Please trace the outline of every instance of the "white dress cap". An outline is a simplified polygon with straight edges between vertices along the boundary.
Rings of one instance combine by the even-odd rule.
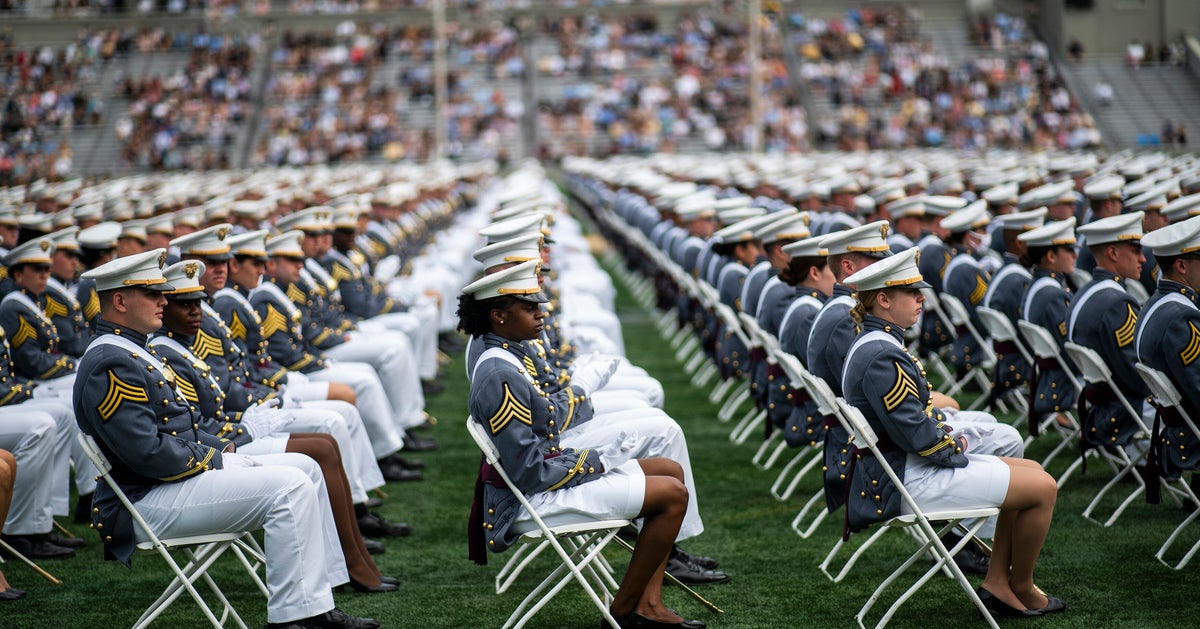
[[[1074,245],[1077,241],[1075,233],[1076,217],[1071,217],[1064,220],[1047,223],[1038,228],[1027,231],[1017,236],[1018,240],[1024,243],[1029,247],[1045,247],[1065,245]]]
[[[195,259],[178,262],[163,269],[163,275],[166,280],[173,288],[163,292],[172,299],[181,300],[203,299],[206,295],[205,290],[201,283],[201,279],[206,271],[206,265],[202,262]]]
[[[1048,208],[1043,207],[1032,210],[996,216],[992,218],[992,222],[996,224],[1003,229],[1024,231],[1028,231],[1040,227],[1044,224],[1046,216],[1048,212]]]
[[[1169,203],[1159,211],[1170,222],[1178,222],[1200,214],[1200,192],[1186,196],[1182,196]]]
[[[782,251],[795,258],[804,257],[822,257],[828,254],[827,250],[822,248],[820,244],[825,236],[816,236],[789,243],[782,247]]]
[[[291,230],[267,239],[265,243],[266,252],[269,257],[305,258],[301,243],[304,237],[304,232],[297,230]]]
[[[512,267],[487,275],[465,287],[462,294],[471,294],[477,301],[502,296],[510,296],[521,300],[544,304],[549,299],[541,291],[538,280],[540,260],[529,260]]]
[[[1145,235],[1141,241],[1143,246],[1149,248],[1156,257],[1166,257],[1177,256],[1200,251],[1200,215],[1183,221],[1166,226]]]
[[[498,266],[510,263],[541,259],[541,242],[542,238],[539,231],[488,245],[474,252],[473,256],[485,270]]]
[[[1144,212],[1139,211],[1131,213],[1118,215],[1101,219],[1079,227],[1077,231],[1080,235],[1085,236],[1088,246],[1124,241],[1138,242],[1143,235],[1142,226]]]
[[[871,264],[846,278],[844,284],[855,287],[858,292],[898,287],[921,288],[931,288],[929,284],[924,281],[918,267],[920,253],[918,247],[912,247],[895,255]]]
[[[18,264],[49,265],[55,249],[54,239],[50,236],[43,236],[26,242],[10,250],[3,258],[4,265],[10,268]]]
[[[230,245],[224,240],[231,234],[232,226],[224,222],[171,240],[170,245],[179,248],[181,255],[191,255],[218,260],[227,260],[231,258]]]
[[[888,222],[881,220],[864,225],[826,235],[820,240],[820,247],[826,250],[828,255],[835,255],[854,252],[869,256],[882,258],[890,256],[890,247],[885,240],[890,229]]]
[[[82,278],[95,280],[97,292],[137,286],[150,290],[163,291],[173,290],[173,286],[168,283],[162,273],[167,254],[166,248],[159,248],[153,250],[118,258],[83,273]]]
[[[990,223],[990,216],[987,210],[987,201],[980,200],[952,213],[941,220],[941,227],[953,233],[959,233],[981,229]]]
[[[266,239],[270,231],[263,229],[245,232],[241,234],[228,236],[224,243],[229,246],[231,254],[235,256],[248,256],[264,260],[267,256]]]

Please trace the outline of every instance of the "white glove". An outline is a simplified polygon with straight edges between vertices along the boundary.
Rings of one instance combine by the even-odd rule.
[[[278,399],[273,399],[261,404],[253,406],[243,412],[241,419],[241,425],[250,435],[252,439],[258,439],[281,431],[295,420],[294,414],[277,409],[280,403]]]
[[[296,409],[302,407],[302,398],[291,390],[285,385],[281,385],[276,392],[276,398],[280,400],[279,409]]]
[[[585,395],[589,395],[605,386],[609,381],[619,366],[619,361],[615,359],[590,361],[578,367],[571,375],[570,384],[578,386],[583,389]]]

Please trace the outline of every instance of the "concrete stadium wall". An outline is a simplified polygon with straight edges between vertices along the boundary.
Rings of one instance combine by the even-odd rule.
[[[1086,53],[1112,54],[1125,52],[1128,45],[1134,39],[1157,47],[1164,42],[1169,42],[1183,36],[1200,34],[1200,3],[1195,0],[1094,0],[1091,8],[1069,8],[1064,0],[1045,0],[1037,10],[1036,22],[1042,35],[1062,53],[1073,38],[1083,44]]]

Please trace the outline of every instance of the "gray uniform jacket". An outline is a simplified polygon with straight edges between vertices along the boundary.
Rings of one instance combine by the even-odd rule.
[[[1137,354],[1141,362],[1165,373],[1183,397],[1183,408],[1193,420],[1200,420],[1200,359],[1200,310],[1196,306],[1197,292],[1190,287],[1164,279],[1159,282],[1158,289],[1143,306],[1135,335]],[[1156,421],[1158,439],[1152,440],[1160,474],[1167,478],[1179,478],[1184,471],[1197,469],[1200,464],[1200,438],[1189,429],[1175,411],[1160,412]]]
[[[929,402],[931,387],[925,378],[922,366],[905,348],[902,329],[869,314],[848,355],[841,382],[846,401],[860,410],[879,436],[880,449],[899,479],[903,482],[907,456],[914,454],[933,464],[951,467],[965,467],[968,461],[959,444],[949,434],[952,429],[941,421],[942,415]],[[878,461],[868,453],[861,453],[855,448],[851,477],[847,493],[847,532],[853,532],[901,514],[901,496]]]
[[[1034,269],[1034,280],[1024,295],[1022,305],[1022,319],[1048,330],[1057,343],[1061,352],[1066,341],[1067,327],[1066,319],[1071,299],[1071,295],[1060,274],[1039,267]],[[1043,415],[1073,409],[1076,402],[1077,392],[1069,378],[1055,359],[1035,359],[1035,364],[1030,373],[1030,424],[1035,427]],[[1064,353],[1063,358],[1069,362]]]
[[[44,297],[43,310],[55,325],[59,338],[59,348],[65,354],[78,358],[83,354],[91,337],[91,332],[82,311],[82,307],[72,292],[58,280],[52,276],[48,281]]]
[[[837,396],[841,396],[841,374],[846,355],[857,333],[857,327],[849,312],[854,303],[853,293],[849,287],[835,283],[833,294],[816,315],[809,334],[807,366],[812,373],[825,381]],[[822,420],[827,427],[824,449],[824,481],[827,506],[831,512],[844,503],[844,485],[850,460],[848,440],[850,435],[836,422]]]
[[[1003,312],[1016,331],[1024,295],[1033,279],[1029,271],[1019,264],[1015,256],[1004,253],[1006,263],[992,277],[981,305]],[[1027,378],[1030,366],[1025,360],[1017,347],[1010,342],[1003,342],[993,339],[993,349],[997,357],[997,365],[993,372],[993,397],[997,397],[1007,391],[1021,386]]]
[[[75,358],[61,353],[57,328],[44,312],[44,296],[33,296],[23,292],[8,293],[0,304],[0,324],[9,340],[16,371],[25,378],[36,380],[47,380],[62,377],[74,372],[76,365]]]
[[[521,344],[489,333],[473,341],[484,343],[485,350],[474,370],[468,404],[472,418],[483,426],[498,449],[502,464],[515,486],[527,496],[576,486],[598,478],[604,472],[599,453],[589,450],[578,451],[559,447],[559,427],[553,403],[530,377],[522,361],[524,354]],[[482,514],[488,548],[496,552],[505,550],[519,537],[509,531],[521,507],[517,499],[499,479],[489,479],[486,469],[481,471],[483,485]],[[507,352],[511,359],[486,356],[494,347]]]
[[[780,374],[770,381],[769,414],[775,425],[784,429],[784,438],[790,446],[795,447],[805,444],[813,445],[824,440],[826,430],[824,420],[815,403],[804,389],[793,389],[787,379]],[[782,350],[798,358],[801,363],[807,366],[808,337],[814,320],[828,297],[815,290],[798,287],[783,317],[779,329],[778,338]]]
[[[987,339],[988,334],[976,310],[986,293],[988,286],[987,279],[976,261],[970,254],[964,252],[956,254],[947,267],[943,279],[945,293],[952,295],[960,300],[968,313],[972,324],[983,337]],[[952,343],[950,355],[950,363],[960,371],[977,366],[985,359],[985,348],[966,330],[965,326],[960,326]]]

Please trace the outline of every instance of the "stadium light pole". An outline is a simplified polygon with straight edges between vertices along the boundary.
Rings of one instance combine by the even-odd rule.
[[[434,41],[434,57],[433,62],[435,110],[434,158],[439,159],[446,157],[447,131],[447,92],[448,88],[446,54],[446,25],[445,6],[446,0],[433,0],[431,7],[433,15]]]
[[[751,133],[749,149],[753,152],[761,152],[763,143],[763,121],[761,95],[762,71],[761,62],[762,52],[761,29],[762,0],[746,0],[748,35],[749,77],[749,101]]]

